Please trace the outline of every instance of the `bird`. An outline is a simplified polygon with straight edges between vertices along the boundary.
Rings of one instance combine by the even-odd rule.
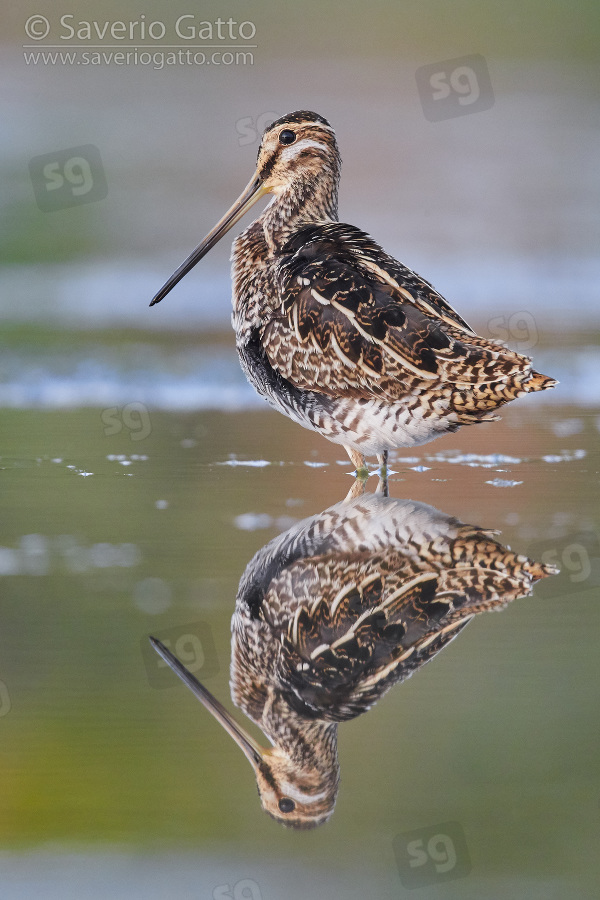
[[[253,177],[239,198],[152,299],[150,306],[159,303],[262,196],[273,195],[262,214],[235,239],[232,252],[233,324],[241,367],[252,385],[275,409],[345,448],[359,476],[367,474],[366,457],[376,456],[381,467],[387,465],[389,450],[417,446],[464,426],[498,419],[497,408],[521,395],[554,387],[559,382],[532,369],[531,359],[508,349],[502,342],[479,337],[431,284],[391,256],[364,231],[338,220],[338,195],[341,161],[334,130],[323,116],[309,111],[295,111],[276,120],[264,130]]]
[[[259,727],[272,746],[263,748],[160,640],[150,637],[153,647],[234,739],[252,765],[263,809],[281,824],[295,828],[311,828],[325,823],[334,812],[340,776],[337,748],[339,724],[365,713],[395,684],[405,680],[449,644],[478,612],[500,608],[515,598],[532,594],[534,582],[557,572],[556,566],[539,564],[508,549],[496,539],[497,532],[464,523],[418,501],[394,499],[378,492],[347,499],[295,524],[256,553],[241,578],[232,619],[230,685],[233,702]]]

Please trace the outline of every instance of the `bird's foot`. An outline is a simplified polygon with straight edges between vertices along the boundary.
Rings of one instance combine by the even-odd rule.
[[[348,454],[352,463],[355,467],[356,478],[360,480],[364,481],[369,477],[370,473],[366,464],[365,457],[357,451],[349,447],[345,446],[346,451]]]

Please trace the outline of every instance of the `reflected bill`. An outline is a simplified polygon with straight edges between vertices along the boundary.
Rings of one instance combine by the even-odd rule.
[[[253,766],[263,809],[284,825],[306,829],[324,823],[333,813],[339,784],[338,725],[368,711],[394,684],[402,682],[449,644],[477,613],[498,608],[519,597],[530,595],[536,580],[557,573],[555,566],[540,564],[501,545],[494,531],[466,524],[417,501],[393,499],[376,492],[344,500],[321,513],[300,522],[262,548],[249,563],[240,582],[232,624],[231,694],[235,703],[260,728],[272,746],[262,748],[165,646],[151,638],[156,650],[235,740]]]

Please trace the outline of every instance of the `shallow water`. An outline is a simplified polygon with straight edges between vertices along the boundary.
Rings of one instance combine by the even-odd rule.
[[[0,272],[0,477],[3,486],[0,526],[0,896],[10,898],[312,898],[416,897],[482,899],[579,900],[597,897],[600,524],[598,520],[599,353],[598,166],[597,17],[559,2],[541,14],[535,4],[496,11],[491,5],[349,4],[343,24],[334,6],[259,3],[246,14],[258,22],[254,66],[186,68],[25,66],[21,13],[8,23],[1,65],[11,127],[0,129],[0,169],[7,196],[0,212],[2,268]],[[252,174],[263,119],[308,106],[330,118],[344,158],[339,212],[432,282],[480,333],[533,356],[537,369],[561,380],[559,388],[512,403],[500,423],[484,424],[392,458],[391,495],[429,504],[448,516],[499,532],[498,541],[562,570],[501,612],[480,615],[446,650],[362,717],[340,726],[341,789],[332,821],[314,833],[289,833],[261,812],[251,769],[228,737],[150,650],[148,633],[167,641],[229,709],[230,624],[238,583],[248,561],[278,533],[342,500],[352,482],[343,451],[266,409],[242,377],[230,329],[229,241],[223,241],[162,305],[148,310],[150,297],[232,202]],[[464,54],[484,54],[495,98],[492,108],[434,123],[426,118],[415,80],[418,68]],[[38,207],[28,160],[93,144],[109,189],[104,199],[47,212]],[[65,10],[50,0],[43,11],[56,23]],[[151,15],[171,16],[159,2]]]
[[[468,848],[469,872],[439,888],[446,897],[494,897],[509,890],[520,896],[588,897],[597,877],[592,846],[597,811],[598,589],[600,582],[597,409],[536,404],[532,397],[509,408],[502,421],[465,431],[392,459],[391,495],[425,502],[465,522],[500,531],[503,544],[562,568],[561,574],[535,586],[534,597],[517,600],[499,614],[481,615],[445,652],[365,715],[340,727],[341,790],[333,820],[315,833],[288,833],[261,812],[250,767],[227,736],[167,670],[157,673],[146,645],[149,632],[171,642],[192,662],[200,642],[204,661],[196,673],[228,707],[229,625],[238,581],[250,557],[278,532],[342,499],[353,481],[338,449],[269,410],[234,413],[147,411],[148,419],[97,409],[53,410],[23,409],[2,411],[4,504],[0,557],[3,582],[1,759],[5,797],[0,815],[1,843],[20,852],[6,862],[7,887],[22,878],[34,888],[42,857],[28,849],[51,842],[53,861],[69,854],[53,889],[89,870],[88,857],[73,855],[73,847],[115,847],[115,896],[123,896],[130,877],[138,884],[127,895],[161,896],[160,878],[171,879],[177,896],[215,896],[211,891],[249,879],[258,887],[240,886],[240,896],[323,896],[335,856],[339,896],[397,896],[401,886],[393,842],[418,829],[461,830]],[[101,883],[114,891],[100,857]],[[194,853],[173,862],[172,851]],[[152,865],[162,873],[148,882]],[[309,853],[310,875],[301,867]]]

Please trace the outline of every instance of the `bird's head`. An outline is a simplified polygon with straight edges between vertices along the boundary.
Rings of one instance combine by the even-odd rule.
[[[334,208],[337,203],[337,183],[339,178],[340,160],[334,131],[325,118],[311,111],[297,111],[279,118],[265,129],[260,145],[255,173],[242,193],[231,207],[198,246],[173,274],[151,301],[150,306],[160,302],[173,288],[245,214],[257,201],[267,194],[279,195],[289,189],[293,191],[299,203],[322,182],[324,186],[323,195]]]
[[[240,748],[253,767],[263,809],[272,817],[285,826],[300,829],[313,828],[326,822],[333,813],[338,789],[338,777],[337,766],[325,774],[309,764],[303,765],[294,760],[282,749],[276,746],[269,748],[262,747],[240,726],[220,703],[161,642],[151,637],[151,644],[164,660],[225,729]]]
[[[279,194],[295,182],[300,181],[313,182],[324,174],[336,177],[339,172],[340,160],[334,131],[325,118],[313,112],[299,111],[281,117],[266,128],[263,134],[257,160],[256,177],[260,183],[259,190],[263,193]]]
[[[260,763],[251,761],[255,770],[259,794],[263,809],[277,821],[286,826],[298,829],[309,829],[323,824],[331,817],[335,806],[338,784],[337,772],[335,777],[325,777],[319,772],[313,769],[302,767],[288,756],[282,749],[275,747],[262,751]]]

